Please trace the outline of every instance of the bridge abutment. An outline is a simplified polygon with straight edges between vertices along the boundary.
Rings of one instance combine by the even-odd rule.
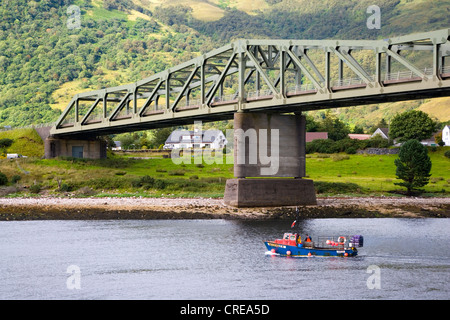
[[[316,205],[316,198],[313,181],[305,178],[305,159],[306,121],[303,115],[285,115],[265,113],[245,113],[239,112],[234,114],[234,174],[236,178],[227,180],[224,198],[225,204],[237,207],[292,206],[301,205]]]
[[[80,139],[66,139],[49,136],[45,140],[45,158],[48,159],[58,157],[71,157],[78,158],[99,159],[106,158],[106,153],[107,147],[106,142],[100,139],[88,139],[84,140]]]

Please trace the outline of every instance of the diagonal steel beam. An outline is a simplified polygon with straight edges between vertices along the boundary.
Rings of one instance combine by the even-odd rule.
[[[56,123],[55,127],[59,127],[61,124],[65,119],[68,115],[69,113],[75,105],[78,98],[76,95],[75,97],[73,97],[71,101],[70,101],[68,105],[59,118]]]
[[[351,69],[368,85],[373,81],[370,76],[350,54],[344,51],[341,52],[340,49],[338,49],[331,47],[331,51],[338,56],[340,60],[347,64],[347,66]]]
[[[128,91],[119,103],[117,107],[115,108],[107,119],[107,121],[111,121],[115,119],[114,118],[124,106],[126,101],[127,101],[129,97],[132,93]]]
[[[292,49],[287,49],[286,51],[295,65],[297,65],[310,81],[314,84],[314,87],[318,90],[323,88],[323,87],[306,68],[300,60],[291,50]]]
[[[246,50],[246,54],[254,64],[254,66],[260,75],[262,76],[266,83],[269,87],[273,94],[276,94],[277,92],[277,91],[272,83],[260,65],[257,60],[252,53],[248,50]]]
[[[237,54],[238,53],[233,52],[228,62],[215,84],[212,88],[211,93],[210,91],[209,95],[206,100],[206,104],[209,105],[211,104],[212,98],[213,100],[215,94],[219,87],[222,83],[230,68]]]
[[[88,118],[91,114],[98,104],[103,98],[98,98],[95,101],[84,116],[81,121],[82,126],[85,122],[86,122]]]
[[[196,74],[198,69],[201,67],[195,65],[194,70],[193,70],[184,84],[179,94],[176,98],[172,106],[172,111],[176,111],[176,107],[179,102],[189,86],[189,85]]]
[[[322,83],[325,82],[325,78],[323,76],[312,61],[307,54],[305,49],[301,49],[300,52],[301,58],[304,59],[314,72]]]
[[[154,97],[157,93],[159,89],[164,81],[165,80],[160,79],[156,86],[154,88],[152,92],[148,98],[147,99],[142,108],[139,110],[138,115],[141,117],[146,109],[151,103]]]
[[[406,67],[420,77],[425,80],[427,80],[428,79],[426,75],[419,69],[417,68],[404,58],[399,55],[386,47],[384,49],[387,55],[388,55],[393,58]]]

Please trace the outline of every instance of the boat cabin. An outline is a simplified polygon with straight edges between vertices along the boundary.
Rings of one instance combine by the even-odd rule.
[[[275,243],[280,244],[295,246],[297,245],[298,235],[297,233],[285,233],[282,239],[277,239],[276,238]]]

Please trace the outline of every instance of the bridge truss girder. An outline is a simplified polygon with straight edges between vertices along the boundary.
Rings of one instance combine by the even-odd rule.
[[[100,135],[192,123],[196,119],[207,121],[231,119],[236,111],[298,112],[328,108],[450,95],[450,64],[447,60],[450,55],[449,29],[435,31],[382,40],[239,40],[142,80],[130,84],[77,94],[72,99],[52,129],[51,134],[58,136]]]

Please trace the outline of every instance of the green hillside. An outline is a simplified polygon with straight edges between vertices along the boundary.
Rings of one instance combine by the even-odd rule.
[[[55,121],[73,95],[78,92],[122,84],[138,80],[211,50],[236,38],[280,38],[315,39],[336,38],[359,39],[363,38],[374,39],[449,27],[450,0],[377,0],[382,12],[382,30],[370,30],[366,27],[367,7],[374,2],[370,0],[131,0],[16,0],[1,2],[0,15],[0,125],[21,126]],[[388,119],[396,113],[413,108],[420,108],[441,121],[449,121],[448,98],[435,101],[416,101],[362,107],[364,111],[348,108],[336,111],[341,119],[352,125],[357,124],[367,128],[382,118]],[[77,29],[68,28],[68,8],[71,4],[81,8],[81,27]]]
[[[0,131],[0,139],[9,139],[13,140],[12,145],[7,149],[7,153],[17,153],[29,157],[42,157],[44,154],[44,144],[41,138],[34,128],[26,128],[24,129],[19,129],[3,131]]]

